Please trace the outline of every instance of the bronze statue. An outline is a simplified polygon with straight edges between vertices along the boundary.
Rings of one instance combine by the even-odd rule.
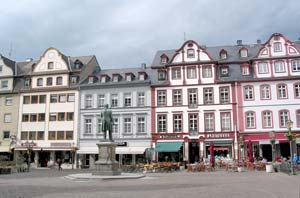
[[[112,141],[113,141],[112,137],[112,133],[113,119],[111,110],[108,105],[109,104],[106,104],[104,110],[105,111],[101,113],[102,121],[102,131],[104,134],[104,138],[106,141],[107,137],[107,130],[109,134],[109,140]]]

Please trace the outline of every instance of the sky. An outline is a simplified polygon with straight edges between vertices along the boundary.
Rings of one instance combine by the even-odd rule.
[[[54,47],[66,55],[71,56],[96,55],[98,62],[103,69],[116,68],[126,68],[139,67],[142,63],[151,64],[156,51],[167,49],[179,49],[185,40],[194,40],[201,45],[211,46],[228,45],[235,45],[237,40],[242,40],[246,44],[256,43],[257,39],[261,39],[263,43],[274,33],[281,33],[293,42],[300,38],[300,27],[299,23],[300,15],[300,0],[294,0],[178,0],[76,0],[10,0],[1,2],[0,7],[0,53],[5,56],[17,61],[22,61],[28,58],[38,59],[48,47]]]

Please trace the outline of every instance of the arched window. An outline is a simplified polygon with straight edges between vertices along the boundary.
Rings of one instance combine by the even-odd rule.
[[[57,77],[56,80],[56,85],[62,85],[63,78],[61,77]]]
[[[295,98],[300,98],[300,82],[298,82],[294,84],[294,90]]]
[[[223,49],[221,50],[219,56],[220,54],[220,59],[223,60],[227,59],[227,51]]]
[[[53,80],[52,77],[48,77],[47,80],[47,86],[51,86],[53,84]]]
[[[271,90],[270,85],[261,85],[260,89],[261,91],[261,98],[262,100],[266,100],[271,99]]]
[[[43,78],[38,78],[37,81],[37,86],[43,86]]]

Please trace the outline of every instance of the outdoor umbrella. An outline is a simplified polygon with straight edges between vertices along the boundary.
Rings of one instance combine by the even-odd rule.
[[[251,139],[248,144],[249,159],[249,162],[253,163],[254,162],[253,153],[252,144]]]
[[[212,142],[210,142],[210,164],[214,167],[215,162],[214,153],[214,143]]]

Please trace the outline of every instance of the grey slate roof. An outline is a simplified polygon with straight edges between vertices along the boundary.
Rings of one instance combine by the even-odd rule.
[[[7,58],[4,56],[0,54],[0,58],[2,59],[6,66],[10,67],[13,71],[14,76],[15,74],[15,61],[11,60],[8,58]]]

